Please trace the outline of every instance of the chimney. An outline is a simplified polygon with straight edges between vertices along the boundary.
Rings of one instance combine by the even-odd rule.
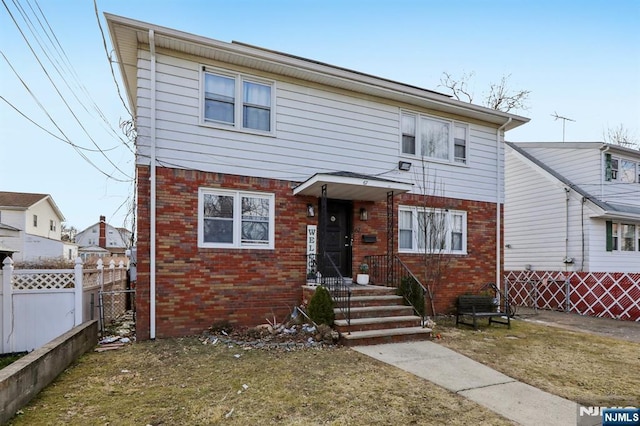
[[[98,246],[106,249],[107,248],[106,237],[106,220],[105,216],[100,216],[99,231],[99,237]]]

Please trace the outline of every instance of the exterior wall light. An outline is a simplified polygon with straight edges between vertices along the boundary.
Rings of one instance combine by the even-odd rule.
[[[360,220],[363,221],[367,221],[368,219],[368,211],[365,209],[367,208],[362,207],[359,211]]]
[[[314,207],[312,204],[307,204],[307,217],[313,217],[315,216],[315,212]]]
[[[409,171],[411,167],[412,163],[410,162],[403,161],[399,161],[398,166],[399,170],[404,171]]]

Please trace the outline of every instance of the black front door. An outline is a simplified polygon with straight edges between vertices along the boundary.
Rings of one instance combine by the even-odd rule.
[[[328,200],[327,208],[326,229],[326,236],[325,251],[332,260],[340,272],[343,277],[351,277],[351,266],[352,251],[351,230],[352,204],[349,202],[334,200]],[[329,274],[332,275],[330,265],[324,265]],[[320,245],[324,242],[320,240]]]

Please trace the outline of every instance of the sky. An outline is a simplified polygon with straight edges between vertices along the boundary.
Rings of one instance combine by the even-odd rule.
[[[1,0],[0,19],[0,190],[50,194],[64,215],[67,225],[81,230],[93,225],[104,214],[111,225],[131,227],[131,208],[134,191],[134,158],[132,141],[120,130],[120,123],[131,118],[117,91],[124,91],[117,65],[111,69],[98,21],[102,27],[109,55],[113,53],[103,12],[115,14],[227,42],[236,40],[448,94],[441,82],[444,71],[457,78],[470,74],[469,87],[479,105],[492,84],[509,75],[507,87],[513,91],[530,90],[526,110],[511,111],[531,119],[530,123],[505,134],[508,141],[603,141],[606,130],[623,126],[636,140],[640,139],[640,0],[569,1],[555,0],[320,0],[200,0]],[[556,120],[555,115],[574,121]]]

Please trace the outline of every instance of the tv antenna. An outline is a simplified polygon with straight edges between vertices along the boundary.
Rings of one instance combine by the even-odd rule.
[[[550,114],[555,118],[556,122],[559,119],[563,121],[563,136],[562,141],[564,144],[565,140],[565,129],[566,121],[576,122],[575,121],[575,120],[562,116],[558,115],[555,111],[554,114]]]

